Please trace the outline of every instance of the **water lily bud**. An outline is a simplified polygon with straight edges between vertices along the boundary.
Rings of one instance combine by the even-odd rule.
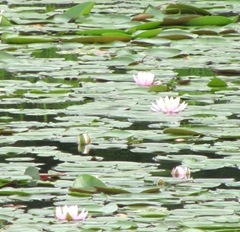
[[[92,143],[91,142],[90,135],[89,137],[88,133],[81,133],[83,134],[79,134],[78,137],[78,141],[79,145],[84,145]]]
[[[157,186],[164,186],[165,185],[165,181],[161,178],[159,178],[156,183]]]
[[[80,145],[79,143],[78,148],[78,152],[82,153],[84,155],[88,155],[90,151],[90,148],[89,147],[85,145]]]
[[[154,74],[150,72],[138,72],[136,76],[136,74],[133,74],[133,76],[135,83],[139,86],[146,86],[159,85],[162,83],[159,81],[154,81]]]
[[[171,173],[173,177],[179,178],[182,179],[186,179],[190,178],[191,172],[189,168],[181,165],[179,166],[175,166],[177,167],[173,168]]]

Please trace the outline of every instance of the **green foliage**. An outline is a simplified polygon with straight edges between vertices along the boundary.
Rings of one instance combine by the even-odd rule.
[[[175,135],[189,136],[187,135],[194,136],[202,136],[203,134],[192,130],[181,128],[167,128],[163,130],[163,133],[167,133]]]
[[[54,21],[57,23],[62,23],[73,22],[78,18],[82,16],[88,15],[91,11],[95,4],[95,2],[83,2],[85,3],[81,3],[70,8],[66,11],[60,15],[58,15],[54,17]]]
[[[165,12],[171,14],[194,14],[205,15],[209,15],[210,13],[210,12],[204,9],[200,8],[190,5],[178,3],[172,3],[174,4],[170,4],[166,7]]]
[[[233,18],[233,19],[222,16],[201,16],[203,17],[199,17],[189,20],[191,21],[186,22],[186,25],[191,26],[202,26],[211,25],[224,26],[228,24],[233,23],[237,21],[237,18]]]
[[[215,77],[211,79],[207,85],[210,87],[227,87],[227,83],[220,78]]]

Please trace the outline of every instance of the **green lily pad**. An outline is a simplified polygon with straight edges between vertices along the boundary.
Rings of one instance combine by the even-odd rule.
[[[151,22],[143,23],[128,29],[127,32],[130,33],[137,32],[135,31],[142,30],[147,30],[154,29],[158,28],[161,24],[161,21],[155,21]]]
[[[206,10],[201,8],[186,4],[177,3],[173,3],[168,5],[165,10],[165,13],[172,14],[187,14],[185,13],[193,14],[208,15],[211,13]]]
[[[181,128],[167,128],[163,130],[163,133],[169,133],[174,135],[178,135],[189,136],[187,135],[194,136],[202,136],[203,134],[192,130]]]
[[[78,176],[70,189],[70,191],[75,192],[92,193],[103,192],[107,194],[112,194],[129,193],[129,191],[118,188],[113,187],[109,187],[106,185],[101,181],[95,177],[92,176],[87,174],[83,174],[79,176]]]
[[[61,23],[74,22],[77,18],[81,16],[88,15],[91,11],[95,4],[95,2],[83,2],[85,3],[81,3],[70,8],[66,11],[63,13],[54,17],[54,21],[57,23]]]
[[[24,175],[28,175],[32,177],[33,180],[40,180],[40,176],[39,172],[37,168],[32,166],[30,166],[25,170]]]
[[[12,34],[4,33],[3,35],[2,33],[1,39],[3,42],[11,44],[20,44],[37,43],[47,43],[56,41],[57,39],[45,36],[27,36]]]
[[[223,26],[228,24],[233,23],[237,21],[238,17],[233,18],[229,18],[222,16],[203,16],[201,17],[195,18],[187,22],[186,25],[191,26],[199,26],[212,25]]]
[[[227,83],[220,78],[214,77],[214,79],[213,77],[207,85],[210,87],[227,87]]]

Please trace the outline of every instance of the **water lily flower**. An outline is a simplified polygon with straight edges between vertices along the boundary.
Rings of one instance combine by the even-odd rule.
[[[158,85],[162,83],[159,81],[154,82],[154,74],[150,72],[138,72],[138,74],[137,75],[133,74],[133,77],[137,85],[141,86],[145,86]]]
[[[156,103],[152,103],[151,110],[157,112],[162,112],[166,114],[174,114],[178,113],[186,108],[187,104],[187,103],[184,102],[180,104],[180,98],[178,97],[175,98],[166,96],[165,99],[161,98],[157,100],[156,99]]]
[[[79,220],[81,221],[86,220],[88,212],[83,209],[81,213],[79,213],[78,206],[76,205],[72,206],[68,206],[66,205],[62,207],[59,207],[61,206],[56,207],[56,215],[55,215],[58,220],[76,221]]]
[[[91,143],[91,139],[89,135],[87,134],[89,133],[81,133],[83,134],[79,134],[78,137],[78,143],[79,145],[83,145],[90,144]]]
[[[182,179],[186,179],[190,178],[191,172],[189,168],[181,165],[178,165],[180,166],[175,166],[177,167],[173,168],[171,173],[173,177],[179,178]]]

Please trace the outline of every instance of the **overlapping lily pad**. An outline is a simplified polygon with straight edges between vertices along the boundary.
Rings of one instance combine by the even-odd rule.
[[[36,231],[130,231],[184,231],[239,231],[239,207],[238,192],[240,175],[239,168],[239,51],[239,3],[235,1],[200,1],[180,3],[138,1],[112,3],[99,1],[88,1],[80,3],[48,1],[43,0],[38,3],[12,1],[4,5],[0,25],[1,42],[0,47],[0,132],[1,140],[0,157],[1,161],[0,192],[1,213],[0,218],[0,229],[7,231],[27,230]],[[157,98],[166,96],[178,96],[189,105],[184,111],[174,115],[152,112],[149,107]],[[58,222],[54,215],[55,205],[76,205],[89,211],[89,218],[83,222]],[[140,71],[153,72],[162,85],[141,88],[134,83],[133,75]],[[181,164],[191,169],[191,179],[179,179],[171,176],[171,168]],[[81,146],[77,139],[80,133],[88,133],[93,143]]]

